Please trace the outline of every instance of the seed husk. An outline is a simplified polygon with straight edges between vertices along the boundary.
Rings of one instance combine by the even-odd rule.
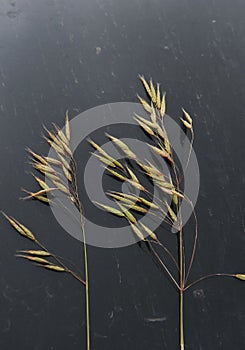
[[[138,227],[133,223],[130,222],[130,225],[132,230],[136,235],[137,237],[144,241],[145,239],[144,235],[142,233]]]
[[[62,192],[68,195],[70,193],[67,187],[59,181],[53,181],[53,184]]]
[[[117,178],[122,181],[127,181],[128,179],[122,175],[117,173],[117,172],[109,168],[106,168],[107,172],[108,171]]]
[[[91,145],[105,158],[116,166],[122,169],[124,169],[124,168],[121,163],[116,160],[106,153],[100,146],[90,139],[88,140]],[[96,154],[93,155],[97,156]]]
[[[39,195],[34,198],[37,199],[42,202],[46,203],[50,203],[50,202],[49,198]]]
[[[43,196],[43,194],[47,194],[49,192],[56,190],[56,188],[47,188],[49,189],[41,190],[35,193],[33,192],[28,191],[24,189],[22,190],[28,194],[28,196],[26,197],[21,198],[23,199],[39,199],[41,201],[48,203],[49,201],[47,197]]]
[[[144,77],[145,76],[139,76],[140,79],[146,91],[150,98],[152,98],[152,93],[150,87],[146,81]]]
[[[19,254],[17,254],[14,256],[24,258],[31,261],[36,262],[40,264],[49,264],[51,263],[47,260],[39,257],[32,256],[28,256]]]
[[[172,209],[166,201],[165,202],[166,207],[167,205],[168,212],[170,216],[173,221],[173,222],[177,221],[177,217],[173,210]]]
[[[68,148],[69,146],[69,142],[67,138],[61,129],[54,123],[53,124],[55,128],[55,130],[57,134],[57,138],[61,141],[62,145],[65,144]]]
[[[163,149],[159,149],[158,147],[148,144],[149,148],[150,147],[158,154],[162,157],[168,159],[168,162],[169,160],[172,164],[173,163],[173,159],[172,158],[167,151]]]
[[[152,238],[152,239],[157,241],[158,239],[155,233],[149,228],[145,225],[140,222],[140,224],[148,235]]]
[[[188,129],[192,129],[192,125],[188,122],[182,118],[180,118],[180,119],[185,127]]]
[[[117,200],[116,202],[117,204],[126,218],[127,218],[130,223],[136,223],[137,220],[136,219],[125,206],[121,205]]]
[[[121,211],[115,208],[105,205],[102,204],[95,201],[93,202],[95,203],[101,207],[103,209],[108,212],[118,216],[123,217],[125,216]]]
[[[124,205],[131,210],[133,210],[137,212],[142,213],[144,214],[148,212],[148,210],[139,206],[140,205],[125,204]]]
[[[137,96],[138,98],[143,107],[148,113],[152,113],[152,107],[142,98],[138,95]]]
[[[35,241],[35,238],[31,231],[26,227],[22,224],[12,217],[10,217],[6,214],[3,211],[2,213],[4,216],[15,230],[23,236],[30,239],[30,240]]]
[[[133,181],[137,183],[139,183],[139,181],[137,177],[131,169],[127,166],[126,167],[126,168],[132,180]]]
[[[165,92],[162,97],[162,99],[160,109],[160,114],[162,118],[164,117],[166,110],[166,105]]]
[[[44,256],[47,257],[52,255],[48,252],[43,250],[20,250],[16,252],[20,253],[24,253],[32,255],[40,256]]]
[[[152,79],[150,79],[150,83],[151,95],[152,93],[151,99],[154,104],[156,103],[156,92],[153,84]]]
[[[138,119],[136,118],[134,118],[138,123],[143,130],[148,134],[151,136],[154,136],[154,131],[148,126]]]
[[[159,109],[160,111],[161,106],[161,102],[160,89],[160,85],[161,84],[157,83],[157,87],[156,98],[156,105],[157,109]]]
[[[113,136],[106,133],[106,134],[115,144],[117,146],[130,158],[136,159],[136,155],[132,152],[126,144],[119,139],[115,137],[113,137]]]
[[[72,183],[72,178],[71,174],[67,168],[63,165],[62,164],[62,169],[65,176],[67,180],[71,183]]]
[[[182,111],[184,115],[184,116],[188,123],[192,125],[192,119],[187,111],[183,108],[182,107]]]
[[[58,166],[62,165],[61,164],[61,162],[57,159],[50,157],[44,157],[46,161],[50,164]]]
[[[47,165],[47,162],[44,157],[41,156],[32,151],[30,148],[27,148],[27,150],[32,156],[32,157],[42,164],[45,165]]]
[[[68,142],[70,142],[70,136],[71,138],[70,131],[70,125],[69,121],[68,110],[66,112],[65,127],[66,139],[67,137]]]
[[[51,270],[59,272],[66,272],[68,271],[64,268],[60,266],[54,265],[48,264],[50,265],[45,265],[37,264],[37,265],[45,268]]]
[[[57,154],[61,154],[61,155],[65,156],[65,152],[61,144],[59,143],[58,145],[57,143],[46,138],[45,138],[48,143],[51,147],[52,148],[54,149]]]
[[[245,274],[236,274],[235,277],[241,280],[245,281]]]
[[[32,174],[35,179],[39,185],[43,190],[48,190],[49,188],[49,186],[44,182],[46,181],[44,181],[38,177],[33,174]]]
[[[109,196],[119,201],[121,201],[127,204],[133,205],[135,202],[129,199],[124,197],[125,196],[118,195],[114,193],[107,193]]]
[[[140,190],[141,191],[145,191],[145,188],[139,183],[129,179],[125,180],[134,187]]]
[[[135,113],[135,117],[137,118],[133,118],[138,121],[139,120],[143,123],[151,128],[155,128],[157,124],[146,119],[142,117]],[[153,109],[154,111],[154,108]]]
[[[108,166],[115,168],[117,166],[112,161],[102,156],[95,153],[90,153],[94,155],[93,156],[97,157],[101,162]]]

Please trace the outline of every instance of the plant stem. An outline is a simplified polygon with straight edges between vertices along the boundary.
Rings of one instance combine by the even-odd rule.
[[[182,289],[180,291],[180,350],[184,350],[184,327],[183,310],[183,293],[184,293]]]
[[[193,286],[194,285],[206,279],[208,279],[214,277],[235,277],[235,275],[234,274],[224,273],[216,273],[212,274],[206,275],[202,277],[201,277],[188,285],[189,286],[187,286],[183,289],[186,290]]]
[[[183,306],[184,299],[183,301],[184,285],[184,279],[183,260],[183,236],[182,227],[179,233],[179,251],[180,269],[179,273],[180,285],[180,289],[179,293],[180,297],[179,304],[179,310],[180,336],[180,350],[184,350],[184,323]]]
[[[85,287],[85,291],[86,315],[86,325],[87,343],[87,350],[90,350],[90,317],[89,298],[89,287],[88,268],[87,247],[86,241],[86,237],[84,227],[82,224],[83,245],[84,257],[84,261],[85,279],[86,283]]]

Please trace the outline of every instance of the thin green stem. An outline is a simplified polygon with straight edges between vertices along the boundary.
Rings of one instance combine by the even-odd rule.
[[[184,323],[183,306],[184,300],[183,302],[184,284],[184,278],[183,259],[183,236],[182,227],[179,233],[179,257],[180,263],[179,261],[180,267],[179,275],[180,283],[180,289],[179,293],[180,293],[179,312],[180,332],[180,349],[183,350],[184,350]]]
[[[185,345],[184,344],[184,327],[183,310],[183,293],[184,295],[182,288],[180,291],[180,311],[179,309],[180,313],[180,350],[184,350]]]
[[[170,278],[177,288],[178,289],[180,290],[180,287],[171,273],[167,267],[163,262],[155,250],[152,246],[153,245],[149,242],[148,242],[151,249],[154,255],[157,259],[158,261],[164,269]]]
[[[88,267],[87,248],[86,240],[86,236],[83,224],[82,226],[83,244],[84,257],[84,261],[85,279],[86,283],[85,288],[85,296],[86,302],[85,300],[86,306],[86,324],[87,342],[87,350],[90,350],[90,316],[89,297],[89,284]]]
[[[54,254],[49,252],[47,248],[41,243],[37,240],[35,240],[35,242],[39,247],[45,251],[50,253],[53,258],[54,258],[56,262],[62,266],[66,271],[67,272],[69,273],[76,279],[84,285],[86,285],[86,282],[78,275],[73,271],[68,268],[60,259],[57,255]]]
[[[235,277],[235,274],[219,273],[216,273],[212,274],[206,275],[196,280],[188,285],[184,288],[185,291],[194,285],[206,279],[214,277]]]

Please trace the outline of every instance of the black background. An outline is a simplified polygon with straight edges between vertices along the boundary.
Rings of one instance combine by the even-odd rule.
[[[19,219],[34,230],[48,247],[78,264],[82,264],[81,245],[60,228],[48,208],[38,203],[19,201],[21,187],[30,188],[34,185],[31,177],[25,147],[28,146],[44,154],[48,149],[40,137],[43,123],[50,128],[52,122],[62,125],[66,108],[72,117],[89,108],[105,103],[123,101],[136,101],[136,93],[143,91],[137,79],[139,73],[160,82],[167,93],[168,115],[179,117],[182,105],[193,115],[196,133],[195,148],[200,167],[201,185],[197,207],[200,237],[196,259],[192,271],[192,280],[205,273],[220,272],[244,272],[244,204],[244,132],[244,71],[245,45],[244,40],[245,4],[243,0],[150,0],[80,0],[11,1],[3,0],[0,5],[0,143],[1,185],[0,208]],[[178,349],[178,293],[153,262],[145,250],[136,245],[125,248],[109,250],[92,247],[88,248],[90,277],[92,349]],[[49,350],[86,349],[84,317],[84,288],[69,276],[60,275],[36,268],[29,263],[15,258],[15,249],[30,248],[30,244],[15,234],[6,222],[1,218],[0,337],[1,349]],[[186,321],[186,349],[232,349],[240,350],[245,348],[244,297],[245,285],[240,281],[219,278],[203,282],[186,293],[185,317]],[[152,323],[153,318],[161,319]]]

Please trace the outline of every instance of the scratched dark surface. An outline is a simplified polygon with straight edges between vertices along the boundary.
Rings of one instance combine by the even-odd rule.
[[[77,265],[82,264],[81,245],[60,228],[48,208],[37,203],[19,201],[22,187],[30,189],[33,185],[25,149],[27,145],[41,153],[48,151],[40,136],[43,124],[50,127],[52,122],[63,124],[65,110],[69,109],[71,117],[89,108],[109,102],[136,101],[136,92],[142,91],[136,75],[142,73],[159,81],[167,92],[169,116],[179,116],[181,106],[185,106],[193,115],[196,134],[195,149],[200,166],[201,184],[197,208],[200,236],[197,254],[191,276],[192,280],[204,274],[215,272],[241,272],[245,270],[244,257],[245,240],[244,223],[245,124],[244,105],[245,90],[244,71],[245,49],[244,35],[245,25],[245,4],[243,0],[202,1],[190,0],[123,0],[81,0],[10,1],[4,0],[0,2],[0,159],[1,209],[21,220],[39,234],[45,244],[59,254],[73,260]],[[149,350],[178,349],[178,294],[161,270],[154,264],[146,250],[135,245],[127,248],[110,250],[89,247],[92,349],[134,349]],[[84,288],[70,277],[56,274],[36,268],[26,261],[17,260],[14,256],[16,249],[31,248],[29,243],[18,237],[2,218],[0,224],[1,237],[0,314],[0,345],[3,350],[23,349],[28,350],[81,350],[86,348],[84,316]],[[240,281],[219,278],[202,282],[186,293],[185,316],[186,350],[232,349],[241,350],[245,348],[245,285]]]

